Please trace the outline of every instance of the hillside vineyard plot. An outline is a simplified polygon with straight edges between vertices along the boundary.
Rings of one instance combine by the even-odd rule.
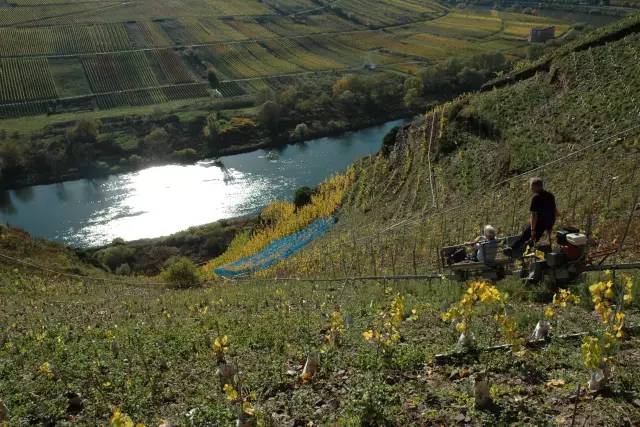
[[[172,49],[161,49],[159,50],[154,50],[154,54],[163,73],[169,83],[176,84],[193,82],[193,78],[184,67],[180,59]]]
[[[128,36],[122,24],[118,23],[86,26],[64,26],[29,28],[8,28],[0,29],[0,55],[9,56],[68,55],[82,53],[112,52],[132,49]]]
[[[369,27],[377,27],[405,23],[439,16],[445,13],[445,7],[435,2],[411,0],[389,0],[377,1],[374,6],[368,0],[345,0],[338,2],[336,6],[342,9],[352,20]]]
[[[276,56],[259,44],[254,42],[246,44],[222,44],[203,48],[202,51],[205,58],[213,64],[216,69],[231,78],[247,78],[258,77],[303,71],[304,69],[289,60]]]
[[[57,96],[53,80],[46,59],[2,59],[0,62],[0,103],[14,103],[24,101],[28,101],[48,99],[52,99]]]
[[[153,22],[138,22],[138,26],[145,40],[150,47],[164,47],[173,44]]]
[[[206,81],[207,68],[213,67],[220,81],[249,79],[276,78],[279,82],[288,75],[302,73],[310,80],[317,79],[315,73],[349,68],[364,69],[365,65],[386,66],[402,73],[416,73],[420,64],[483,51],[497,50],[523,54],[526,43],[524,36],[531,27],[553,23],[561,35],[569,26],[544,18],[492,11],[478,12],[454,11],[434,1],[412,0],[342,0],[335,2],[304,0],[245,0],[139,0],[120,2],[108,0],[0,0],[0,60],[3,64],[2,103],[13,106],[4,108],[3,116],[26,114],[55,114],[77,110],[78,106],[67,103],[72,99],[86,107],[98,96],[98,108],[159,104],[173,100],[213,96]],[[251,84],[227,82],[217,88],[224,97],[245,96],[264,88],[266,79]],[[58,100],[53,104],[35,102]]]
[[[73,23],[74,15],[90,11],[120,4],[120,2],[79,2],[75,4],[72,2],[57,2],[49,1],[39,5],[20,5],[19,0],[17,7],[12,5],[15,1],[0,3],[0,25],[6,26],[13,25],[21,25],[34,26],[41,25],[41,20],[49,18],[57,18],[67,23]]]
[[[154,87],[159,85],[142,51],[141,52],[128,53],[108,55],[99,55],[83,59],[83,65],[91,86],[92,90],[96,93]]]
[[[211,96],[206,84],[187,84],[179,86],[135,90],[101,95],[96,96],[98,106],[102,109],[108,109],[122,107],[129,107],[142,106],[165,103],[171,101],[204,98]]]

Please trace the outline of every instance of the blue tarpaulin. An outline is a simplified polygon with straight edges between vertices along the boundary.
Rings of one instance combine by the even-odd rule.
[[[331,217],[317,220],[301,231],[282,238],[272,242],[266,247],[252,256],[246,257],[227,265],[214,270],[215,274],[221,276],[230,276],[246,274],[261,270],[289,257],[296,251],[323,235],[335,222],[335,218]]]

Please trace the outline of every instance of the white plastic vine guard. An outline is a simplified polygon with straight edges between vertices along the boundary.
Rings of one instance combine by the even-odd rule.
[[[313,353],[309,353],[304,367],[303,370],[302,375],[309,374],[314,375],[316,374],[318,369],[319,363],[320,362],[318,353],[312,352]]]
[[[608,381],[611,377],[611,369],[607,362],[600,362],[597,368],[592,370],[590,377],[589,384],[589,389],[593,391],[598,391],[603,389],[608,383]]]
[[[236,423],[236,427],[256,427],[257,425],[257,419],[254,417],[248,417],[244,412],[243,410],[239,415]]]
[[[547,338],[550,332],[551,328],[550,322],[544,320],[540,320],[537,324],[532,334],[532,340],[536,341],[543,340]]]
[[[223,389],[225,384],[228,384],[232,386],[235,384],[235,378],[236,372],[235,367],[229,364],[223,364],[218,368],[217,372],[216,372],[219,378],[220,384],[221,389]]]
[[[352,327],[354,324],[354,318],[351,316],[345,316],[344,321],[345,319],[345,323],[348,327]]]
[[[7,408],[3,401],[0,398],[0,422],[6,421],[9,417],[9,413]]]
[[[482,408],[486,407],[490,404],[491,400],[490,393],[490,388],[487,380],[485,375],[479,372],[474,378],[474,403],[476,408]]]
[[[475,341],[475,336],[473,332],[467,331],[463,331],[460,336],[458,340],[458,345],[464,347],[470,347],[474,345]]]

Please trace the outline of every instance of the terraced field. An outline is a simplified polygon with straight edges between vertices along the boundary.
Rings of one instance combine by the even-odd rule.
[[[0,29],[0,56],[14,56],[65,55],[83,53],[108,52],[128,50],[132,49],[127,33],[121,23],[114,23],[85,26],[64,26],[25,28],[6,28]]]
[[[2,59],[0,62],[0,74],[2,77],[2,84],[0,87],[0,103],[16,103],[22,101],[29,101],[55,98],[57,95],[51,74],[46,59]]]
[[[188,83],[193,82],[193,78],[183,65],[180,59],[172,49],[160,49],[153,52],[162,71],[166,79],[170,83],[175,84]]]
[[[421,19],[426,19],[440,16],[446,13],[446,8],[440,4],[434,1],[404,0],[386,0],[376,1],[374,6],[370,1],[364,0],[341,0],[336,6],[340,8],[353,20],[368,27],[377,27],[412,22]]]
[[[18,116],[22,114],[54,114],[68,108],[89,108],[92,99],[100,109],[128,106],[159,104],[174,100],[211,97],[217,93],[207,88],[206,71],[213,67],[222,83],[217,92],[224,97],[242,96],[265,89],[282,77],[300,74],[311,80],[315,73],[336,70],[357,70],[379,65],[399,73],[417,73],[421,66],[455,56],[495,50],[521,54],[527,45],[524,37],[532,27],[555,23],[558,36],[569,29],[568,25],[532,16],[498,12],[466,12],[450,10],[435,1],[407,0],[344,0],[320,3],[309,0],[264,1],[252,0],[135,0],[120,2],[108,0],[17,0],[0,4],[0,95],[0,116]]]
[[[96,93],[112,92],[124,90],[129,90],[141,88],[148,88],[159,85],[143,53],[138,51],[134,53],[130,53],[94,56],[83,59],[83,65],[90,82],[92,90]]]

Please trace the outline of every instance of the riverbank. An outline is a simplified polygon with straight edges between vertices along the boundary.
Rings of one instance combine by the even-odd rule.
[[[88,178],[102,178],[165,164],[192,164],[200,160],[247,152],[262,148],[284,147],[289,144],[365,128],[411,114],[404,101],[403,75],[386,72],[375,72],[364,75],[354,74],[338,78],[329,76],[319,87],[289,86],[278,92],[268,88],[256,95],[253,106],[239,109],[220,110],[215,108],[195,111],[191,114],[159,110],[143,115],[131,115],[98,119],[90,116],[80,116],[76,122],[46,127],[36,134],[22,136],[16,131],[10,134],[0,131],[1,188],[10,189]]]
[[[411,118],[415,114],[403,108],[396,108],[389,111],[386,115],[367,117],[345,121],[330,120],[323,122],[314,117],[301,121],[311,123],[302,134],[296,134],[297,125],[288,127],[284,132],[276,135],[268,135],[264,132],[255,135],[253,139],[246,141],[235,140],[228,145],[214,150],[198,150],[202,145],[200,141],[179,151],[175,151],[162,157],[145,158],[132,153],[129,159],[121,158],[104,158],[96,163],[90,168],[72,168],[58,173],[54,176],[48,173],[39,173],[35,170],[20,176],[18,180],[9,180],[5,179],[0,182],[0,190],[11,190],[40,185],[56,184],[81,179],[95,179],[106,178],[110,176],[140,171],[148,168],[173,164],[189,165],[205,160],[214,159],[220,157],[247,153],[262,149],[282,148],[291,145],[325,137],[331,137],[376,126],[390,121]],[[195,121],[202,121],[205,117],[199,117]]]
[[[126,270],[120,269],[119,274],[134,275],[156,276],[174,260],[183,257],[189,258],[196,264],[202,264],[223,254],[238,233],[251,233],[258,229],[260,222],[259,214],[249,217],[233,218],[220,220],[212,223],[194,227],[166,236],[135,240],[127,242],[122,239],[115,239],[111,244],[85,249],[75,249],[81,259],[105,271],[115,273],[122,265],[127,264]]]
[[[113,175],[104,179],[71,181],[58,184],[36,186],[1,192],[0,220],[25,229],[35,237],[47,239],[69,246],[86,248],[107,245],[118,237],[128,241],[168,235],[197,226],[228,218],[247,218],[255,215],[272,202],[292,200],[296,190],[301,187],[314,187],[336,173],[344,172],[356,159],[377,153],[384,137],[393,127],[401,125],[403,121],[397,120],[366,129],[342,134],[338,137],[319,138],[300,144],[290,144],[280,149],[262,150],[222,157],[217,161],[202,161],[192,165],[168,165],[149,168],[134,173]]]

